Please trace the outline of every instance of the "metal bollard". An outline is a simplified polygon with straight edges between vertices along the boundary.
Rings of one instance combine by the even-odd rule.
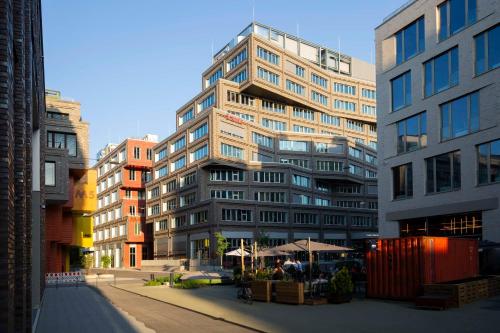
[[[114,284],[116,287],[116,273],[114,276]]]
[[[169,285],[171,287],[175,286],[174,285],[174,273],[172,272],[170,272]]]

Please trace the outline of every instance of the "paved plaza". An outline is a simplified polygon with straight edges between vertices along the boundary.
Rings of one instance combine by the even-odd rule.
[[[469,304],[461,308],[443,311],[421,310],[414,308],[412,303],[359,298],[355,298],[351,303],[336,305],[301,306],[258,302],[249,305],[235,299],[237,289],[233,286],[217,286],[186,290],[163,286],[145,287],[143,277],[131,274],[123,274],[122,277],[100,279],[96,286],[95,280],[88,279],[88,285],[83,285],[77,288],[73,287],[47,288],[37,327],[37,333],[48,332],[174,332],[181,331],[192,332],[196,331],[211,332],[249,332],[253,331],[274,332],[307,332],[311,331],[362,332],[483,332],[491,332],[500,326],[500,296]]]
[[[235,299],[237,289],[233,286],[218,286],[187,290],[171,288],[164,286],[146,287],[138,283],[128,283],[126,284],[116,284],[118,288],[199,312],[266,332],[308,332],[312,330],[318,332],[382,332],[491,332],[500,326],[500,297],[492,298],[469,304],[461,308],[443,311],[423,310],[414,308],[413,303],[366,299],[354,299],[351,303],[336,305],[331,304],[312,306],[254,302],[251,306]]]

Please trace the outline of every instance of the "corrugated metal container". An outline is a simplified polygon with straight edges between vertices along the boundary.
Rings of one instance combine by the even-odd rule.
[[[440,237],[408,237],[393,239],[382,239],[378,240],[376,251],[370,251],[367,255],[367,295],[371,297],[397,299],[412,299],[421,294],[424,284],[444,282],[458,280],[477,276],[479,272],[478,257],[478,240]]]

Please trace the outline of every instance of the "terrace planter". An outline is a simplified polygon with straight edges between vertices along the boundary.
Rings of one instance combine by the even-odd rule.
[[[301,282],[288,282],[280,281],[275,283],[276,289],[276,302],[280,303],[293,304],[304,304],[304,284]]]
[[[460,307],[466,304],[482,299],[487,298],[489,293],[489,279],[483,279],[477,279],[466,281],[460,281],[435,284],[430,284],[424,285],[424,295],[445,295],[449,297],[451,301],[450,305],[453,307]]]
[[[270,302],[271,300],[271,290],[272,282],[269,280],[256,280],[251,282],[252,299],[258,301]]]

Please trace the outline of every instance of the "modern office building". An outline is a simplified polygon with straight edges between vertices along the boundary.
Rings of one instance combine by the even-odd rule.
[[[38,309],[43,285],[43,269],[41,272],[41,248],[43,240],[43,154],[40,148],[44,141],[44,72],[41,15],[41,5],[39,0],[20,2],[21,1],[0,0],[0,213],[0,332],[32,332],[32,309]]]
[[[149,259],[152,255],[152,233],[151,226],[145,224],[145,209],[146,205],[145,184],[150,177],[153,157],[153,146],[158,142],[157,135],[147,135],[141,139],[128,138],[100,158],[94,168],[97,170],[97,208],[93,214],[94,267],[102,267],[102,256],[110,256],[112,268],[140,268],[142,259]]]
[[[374,66],[339,53],[258,23],[252,23],[213,57],[213,63],[202,75],[202,91],[176,112],[177,131],[154,147],[153,180],[147,184],[147,223],[154,225],[154,255],[156,259],[174,258],[215,259],[214,232],[222,232],[234,249],[242,237],[247,242],[258,239],[269,239],[269,246],[306,238],[343,245],[363,244],[363,239],[377,236],[376,125]]]
[[[45,236],[45,256],[46,272],[64,272],[80,268],[80,257],[82,253],[92,247],[92,224],[90,214],[95,210],[96,194],[96,171],[89,169],[88,123],[82,120],[80,103],[66,98],[62,98],[60,91],[46,90],[46,103],[45,126],[46,130],[45,165],[46,211]]]
[[[388,17],[376,28],[378,133],[379,139],[379,228],[382,237],[421,235],[471,237],[500,242],[500,114],[499,110],[500,92],[500,0],[417,0],[411,1]]]

